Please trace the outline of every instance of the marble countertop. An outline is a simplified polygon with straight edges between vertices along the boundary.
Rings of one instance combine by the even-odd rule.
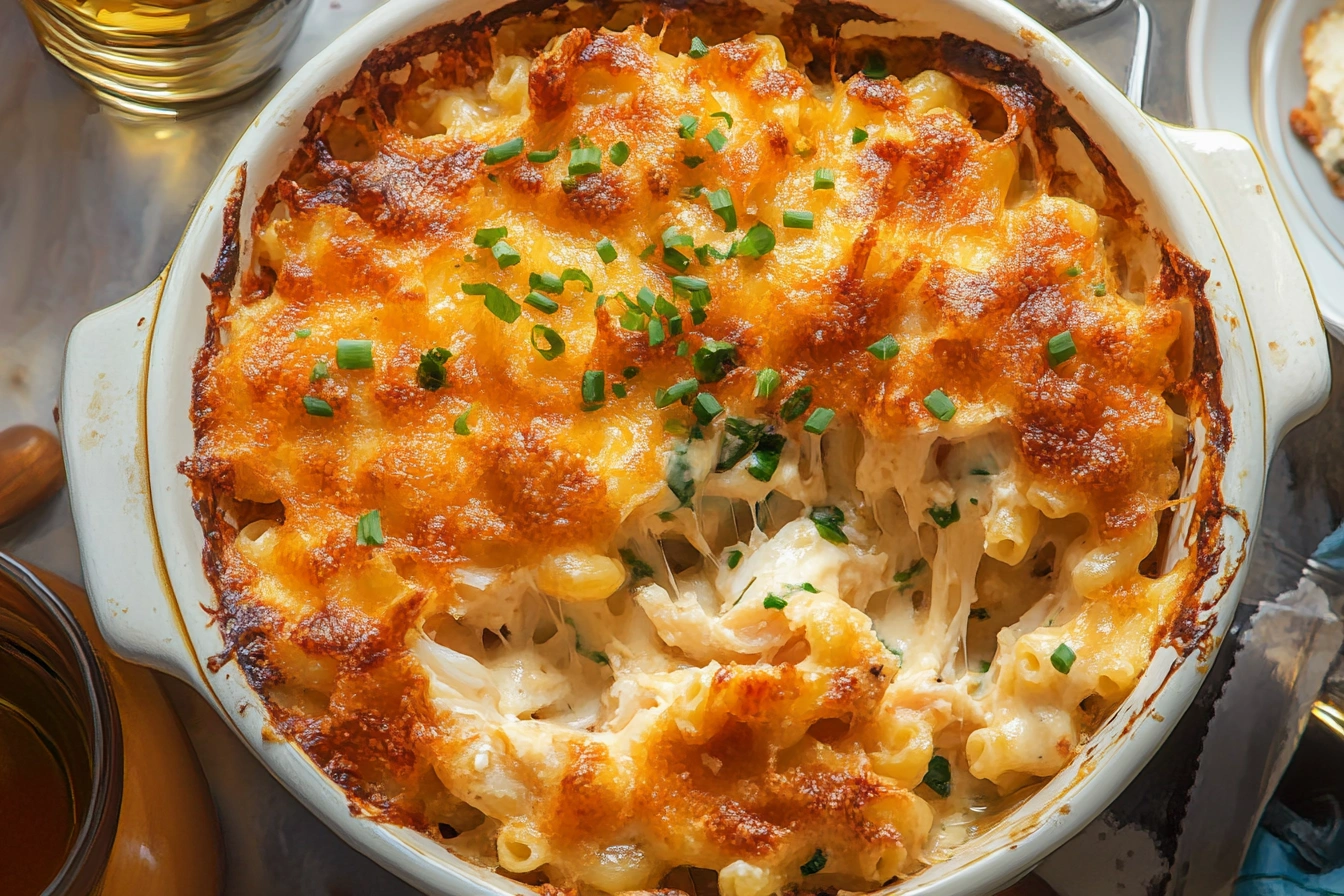
[[[135,122],[98,108],[37,46],[17,3],[0,3],[0,159],[0,388],[0,429],[23,421],[53,427],[66,335],[77,320],[142,288],[165,266],[197,200],[229,147],[271,93],[305,61],[382,0],[315,0],[281,72],[256,94],[225,110],[185,121]],[[226,894],[407,894],[415,892],[343,844],[272,779],[206,704],[184,685],[164,679],[209,777],[226,842]],[[1281,537],[1299,550],[1309,549],[1338,517],[1344,470],[1331,456],[1330,445],[1340,446],[1344,401],[1335,399],[1326,413],[1298,431],[1275,461],[1266,519]],[[1160,845],[1113,812],[1099,821],[1042,867],[1042,874],[1066,896],[1145,891],[1141,883],[1163,873]],[[1184,68],[1184,45],[1190,0],[1147,0],[1154,28],[1144,107],[1170,122],[1188,121]],[[76,540],[65,494],[25,519],[0,531],[0,549],[78,582],[81,578]],[[1063,36],[1118,84],[1127,82],[1137,20],[1130,0],[1112,14],[1069,30]]]

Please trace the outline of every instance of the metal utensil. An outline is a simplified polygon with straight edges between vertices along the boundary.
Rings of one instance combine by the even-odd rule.
[[[1017,6],[1052,31],[1060,31],[1101,15],[1117,7],[1123,0],[1013,0]]]

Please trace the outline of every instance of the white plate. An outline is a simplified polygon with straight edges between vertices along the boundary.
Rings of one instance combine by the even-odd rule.
[[[1334,336],[1344,338],[1344,201],[1336,197],[1311,150],[1293,134],[1288,122],[1290,112],[1304,101],[1308,84],[1300,62],[1302,31],[1306,24],[1332,5],[1333,0],[1195,0],[1188,38],[1188,73],[1193,120],[1196,126],[1234,130],[1249,138],[1260,152],[1285,217],[1311,279],[1323,317]]]

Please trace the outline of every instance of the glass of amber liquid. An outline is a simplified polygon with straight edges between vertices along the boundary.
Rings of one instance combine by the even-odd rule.
[[[258,87],[279,65],[283,54],[297,34],[309,0],[20,0],[40,42],[85,88],[110,107],[138,116],[171,117],[207,110]]]

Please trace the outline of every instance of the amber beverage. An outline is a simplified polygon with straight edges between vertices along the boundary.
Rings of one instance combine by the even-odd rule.
[[[218,831],[206,785],[181,725],[150,673],[112,658],[99,638],[81,590],[51,575],[44,579],[0,553],[0,892],[9,896],[88,896],[161,896],[217,893],[220,881]]]
[[[308,0],[20,0],[40,42],[88,91],[113,108],[140,116],[169,117],[207,110],[256,88],[279,66],[282,56],[297,34]]]

